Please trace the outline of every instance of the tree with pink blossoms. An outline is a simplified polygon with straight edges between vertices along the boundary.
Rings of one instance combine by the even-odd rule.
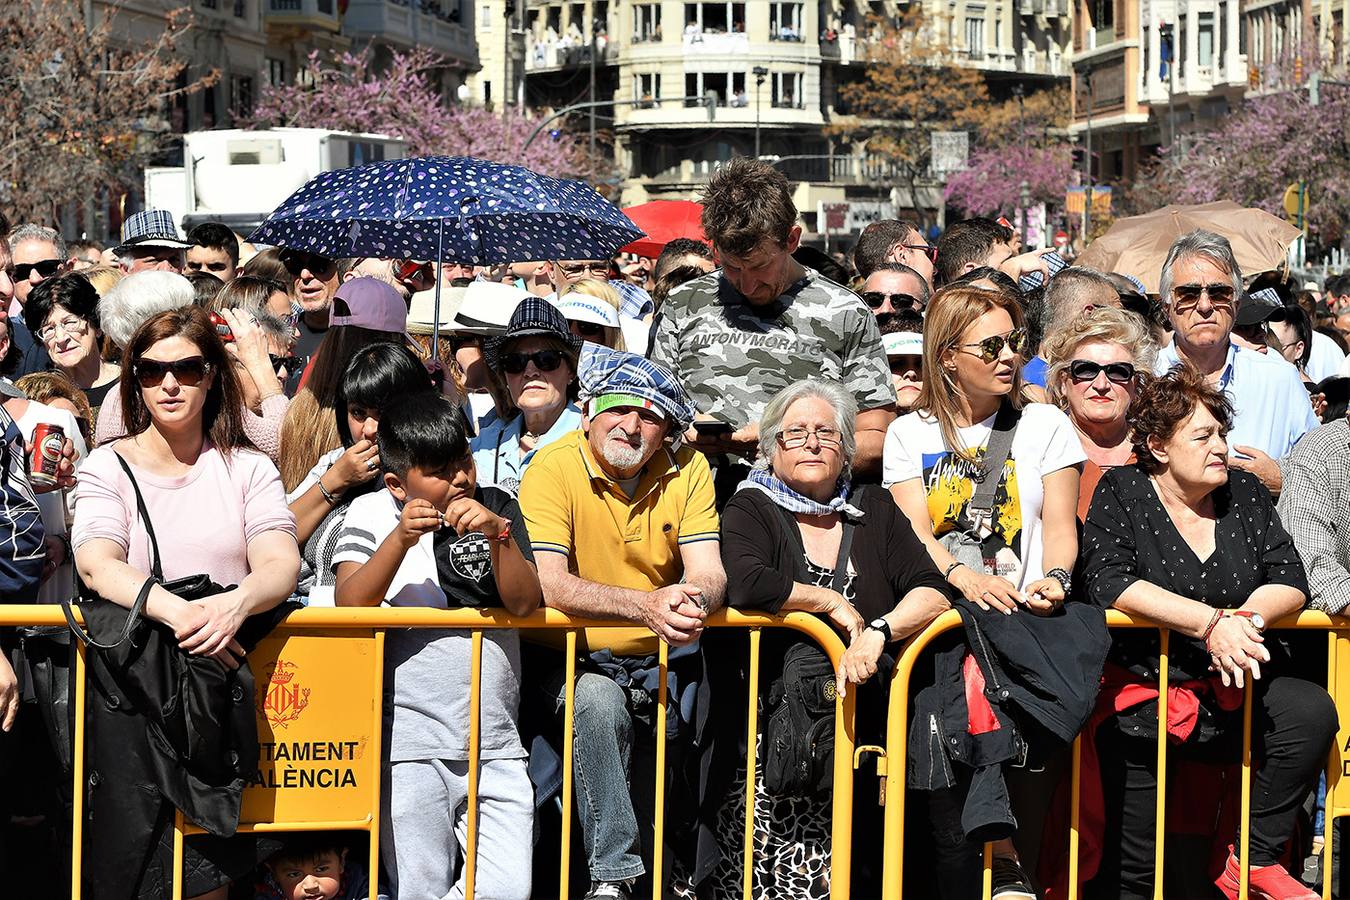
[[[1282,199],[1288,186],[1301,180],[1307,183],[1306,215],[1311,232],[1324,247],[1340,243],[1350,219],[1350,133],[1350,88],[1323,86],[1318,107],[1312,107],[1306,90],[1296,88],[1246,100],[1209,132],[1183,136],[1174,147],[1165,148],[1136,181],[1128,199],[1133,208],[1143,211],[1171,203],[1188,204],[1227,199],[1283,216]]]
[[[1063,202],[1066,186],[1070,184],[1073,174],[1072,154],[1068,145],[1058,144],[1043,146],[1013,144],[1002,147],[981,147],[970,154],[967,168],[949,176],[945,191],[946,202],[972,216],[995,216],[1008,213],[1022,206],[1021,186],[1027,182],[1031,203],[1057,204]]]
[[[566,130],[540,136],[526,150],[525,143],[539,121],[511,110],[494,112],[479,106],[451,105],[438,89],[438,73],[445,69],[447,61],[430,50],[421,47],[407,53],[394,52],[385,69],[375,70],[368,52],[335,54],[326,64],[317,52],[310,55],[308,65],[296,83],[263,88],[251,124],[255,127],[280,126],[306,127],[385,134],[407,140],[411,155],[473,156],[493,161],[523,165],[539,173],[560,177],[587,178],[603,172],[605,163],[590,158],[582,143]]]

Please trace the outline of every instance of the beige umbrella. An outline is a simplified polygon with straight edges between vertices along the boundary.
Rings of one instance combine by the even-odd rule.
[[[1243,207],[1231,201],[1188,206],[1170,205],[1144,215],[1119,219],[1100,237],[1093,241],[1074,264],[1133,276],[1141,281],[1150,293],[1158,293],[1162,267],[1172,243],[1181,236],[1197,229],[1212,231],[1228,239],[1244,277],[1276,269],[1285,264],[1289,244],[1301,234],[1293,225],[1260,209]]]

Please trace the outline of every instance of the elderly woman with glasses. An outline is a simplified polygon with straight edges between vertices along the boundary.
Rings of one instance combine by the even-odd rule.
[[[1077,317],[1051,337],[1042,348],[1048,366],[1046,389],[1051,400],[1068,414],[1087,456],[1079,484],[1078,519],[1084,520],[1094,492],[1104,472],[1135,461],[1127,417],[1143,379],[1153,371],[1157,350],[1144,320],[1137,315],[1114,308],[1101,307]]]
[[[83,390],[95,412],[101,406],[104,398],[118,382],[120,366],[102,359],[102,335],[99,316],[99,294],[84,274],[73,273],[43,280],[30,293],[24,313],[55,366],[77,387]]]
[[[484,425],[471,446],[481,482],[516,493],[525,470],[538,450],[581,426],[581,411],[574,401],[577,390],[577,359],[583,341],[572,334],[567,321],[559,310],[544,298],[530,297],[519,303],[502,335],[489,339],[484,347],[487,364],[505,382],[517,414],[509,419],[496,418]]]
[[[874,679],[887,648],[928,624],[949,605],[944,582],[890,496],[875,486],[852,487],[850,482],[857,408],[852,394],[834,382],[809,379],[790,384],[768,403],[759,425],[760,463],[729,501],[722,518],[722,557],[728,580],[727,595],[731,607],[781,613],[798,610],[822,615],[836,628],[849,646],[833,678],[841,695],[866,682],[868,703],[875,703],[879,715],[859,718],[879,722],[884,679]],[[758,794],[770,809],[766,855],[756,854],[757,881],[766,896],[829,896],[829,851],[813,835],[828,835],[829,783],[806,795],[765,784],[767,764],[759,772]],[[812,641],[778,630],[765,636],[765,659],[780,660],[798,653],[816,657],[828,672],[823,653]],[[745,792],[742,786],[724,817],[735,819]],[[738,873],[727,871],[725,882],[728,894],[741,884]],[[796,861],[806,860],[806,878],[795,871]],[[763,676],[771,680],[783,677],[774,666]],[[812,885],[810,893],[795,893],[795,886]],[[774,886],[785,871],[795,873]],[[832,731],[832,715],[822,727]],[[773,740],[766,723],[765,742]]]

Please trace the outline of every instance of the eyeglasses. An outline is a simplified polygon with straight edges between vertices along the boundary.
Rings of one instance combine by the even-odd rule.
[[[1027,333],[1025,329],[1018,328],[1011,331],[1006,335],[994,335],[977,342],[957,344],[961,347],[979,347],[979,355],[984,362],[991,363],[998,359],[1006,345],[1013,354],[1021,354],[1027,347]]]
[[[860,295],[870,309],[878,309],[889,300],[893,309],[913,309],[918,310],[923,308],[921,301],[912,295],[905,293],[890,293],[878,291],[865,291]]]
[[[430,281],[434,276],[434,268],[432,262],[407,259],[396,264],[395,277],[400,281],[407,282],[419,279]]]
[[[604,327],[598,324],[590,322],[571,321],[570,324],[573,331],[580,337],[593,340],[604,336]]]
[[[522,374],[526,369],[531,361],[540,372],[551,372],[559,368],[563,360],[563,354],[556,350],[541,350],[528,354],[516,352],[501,355],[501,367],[509,374]]]
[[[41,278],[49,278],[57,274],[63,264],[63,260],[55,259],[47,259],[32,263],[17,264],[12,267],[12,276],[15,281],[28,281],[32,272],[36,271]]]
[[[195,356],[171,361],[162,361],[146,359],[138,360],[133,367],[133,372],[143,390],[161,386],[167,374],[172,373],[177,383],[189,387],[197,387],[211,370],[211,365],[200,356]]]
[[[904,249],[922,251],[928,257],[929,261],[935,264],[937,260],[938,250],[936,246],[927,244],[917,245],[903,244]]]
[[[610,267],[608,261],[587,261],[571,263],[561,261],[558,265],[567,276],[574,277],[588,272],[600,278],[607,278]]]
[[[1215,306],[1230,305],[1233,301],[1235,291],[1231,283],[1211,283],[1209,284],[1191,284],[1175,285],[1172,290],[1175,300],[1175,304],[1178,308],[1196,306],[1202,294],[1207,294]]]
[[[89,323],[75,316],[70,316],[58,322],[45,324],[37,333],[40,339],[45,342],[54,338],[58,330],[71,337],[78,337],[83,335],[89,327]]]
[[[1136,370],[1133,364],[1124,362],[1112,363],[1104,365],[1090,360],[1076,359],[1069,364],[1069,373],[1072,380],[1079,383],[1094,382],[1100,373],[1105,372],[1107,377],[1110,382],[1123,385],[1131,382],[1136,377]]]
[[[303,251],[286,250],[281,253],[280,260],[289,272],[294,275],[298,275],[305,270],[320,278],[331,275],[336,269],[336,261],[321,255]]]
[[[806,445],[813,435],[816,439],[819,446],[823,448],[838,449],[841,445],[841,434],[838,430],[831,428],[808,429],[794,426],[781,431],[777,437],[783,448],[789,450],[801,448]]]

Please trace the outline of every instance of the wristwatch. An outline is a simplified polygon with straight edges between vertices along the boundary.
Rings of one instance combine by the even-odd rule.
[[[1232,615],[1248,619],[1258,632],[1264,632],[1266,625],[1264,618],[1259,612],[1247,610],[1234,610]]]
[[[887,621],[882,617],[878,617],[867,624],[866,628],[878,631],[882,634],[885,643],[892,642],[892,631]]]

